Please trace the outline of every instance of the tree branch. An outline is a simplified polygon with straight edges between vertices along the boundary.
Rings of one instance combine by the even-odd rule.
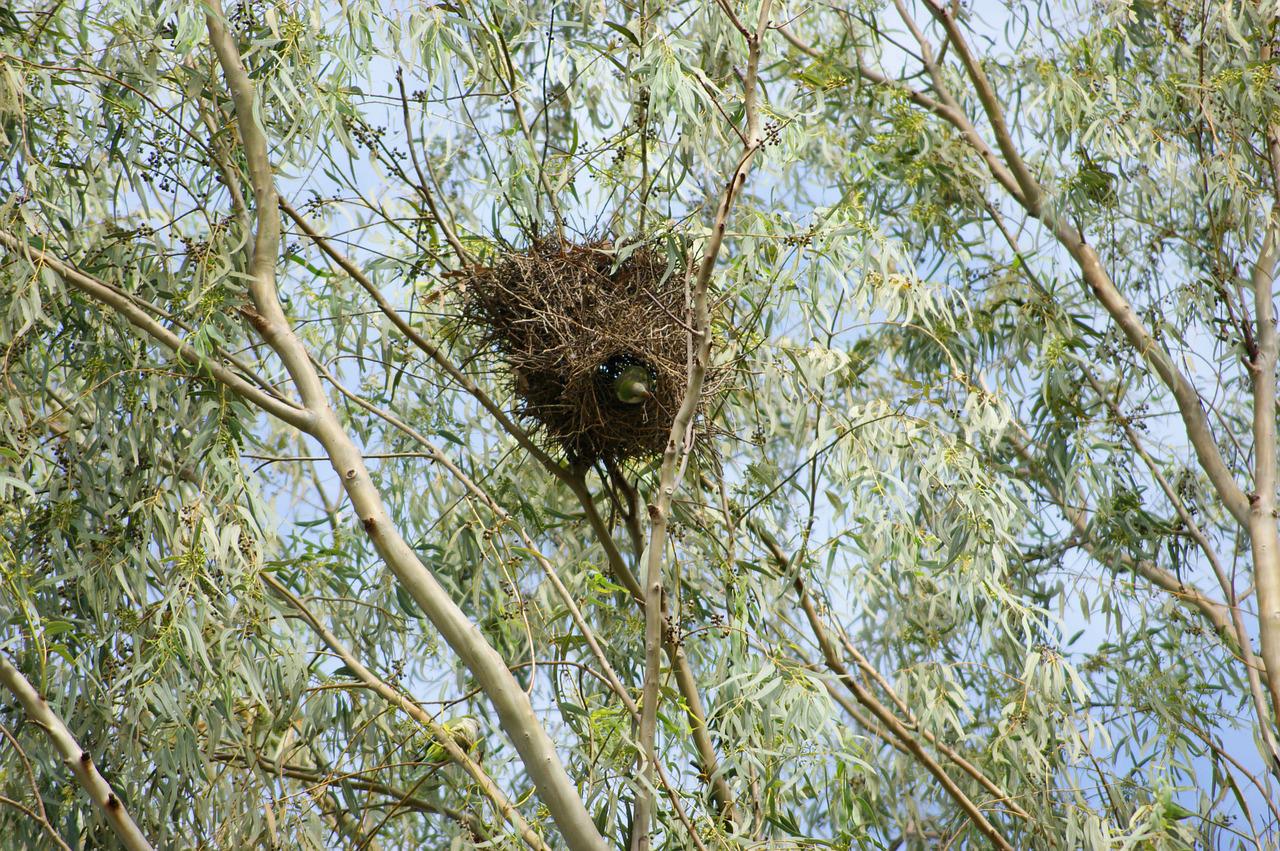
[[[280,231],[277,196],[264,133],[258,122],[255,91],[235,43],[225,27],[220,3],[212,0],[206,19],[211,42],[232,93],[255,198],[258,228],[248,287],[260,315],[259,331],[285,364],[305,404],[315,418],[312,434],[326,451],[373,546],[473,675],[494,707],[504,730],[511,740],[569,848],[602,851],[606,846],[529,700],[502,659],[451,598],[395,528],[360,453],[329,404],[309,355],[285,318],[276,293],[275,280]]]
[[[992,174],[1030,215],[1042,222],[1075,260],[1087,285],[1141,357],[1149,362],[1162,382],[1170,389],[1181,414],[1186,432],[1200,463],[1225,506],[1242,526],[1248,526],[1249,502],[1221,456],[1195,386],[1177,368],[1168,352],[1154,339],[1106,271],[1094,250],[1071,224],[1046,210],[1041,203],[1042,190],[1023,162],[1015,147],[989,80],[975,59],[949,8],[945,9],[928,0],[929,9],[943,24],[964,65],[1013,172],[995,157],[947,90],[940,74],[935,77],[935,86],[941,86],[940,97],[956,107],[934,111],[954,126],[985,160]]]
[[[397,67],[396,78],[402,110],[402,118],[406,136],[406,142],[414,170],[418,180],[414,187],[426,203],[434,219],[444,233],[446,240],[453,249],[459,263],[467,263],[473,258],[459,240],[450,221],[442,214],[433,196],[427,186],[427,180],[420,166],[413,136],[408,103],[403,82],[403,72]],[[296,213],[286,206],[286,210],[295,221],[300,221]]]
[[[259,754],[255,754],[253,766],[240,754],[214,754],[213,759],[224,763],[248,768],[255,767],[280,776],[303,781],[317,787],[346,784],[353,788],[395,799],[402,806],[421,812],[442,815],[473,831],[484,839],[489,839],[484,822],[470,812],[464,812],[416,797],[402,790],[379,781],[362,777],[341,775],[284,762],[279,764]]]
[[[294,403],[267,392],[216,361],[204,357],[138,305],[136,300],[112,286],[40,250],[34,248],[14,234],[0,230],[0,243],[21,254],[34,266],[50,268],[75,289],[113,310],[140,331],[172,352],[180,362],[198,366],[240,396],[278,419],[303,431],[310,430],[312,418],[308,412]]]
[[[280,207],[315,245],[371,296],[378,308],[405,337],[426,354],[466,391],[475,398],[509,435],[556,477],[571,484],[569,472],[546,453],[523,428],[513,421],[489,395],[445,356],[439,348],[420,333],[396,310],[367,275],[352,261],[334,247],[331,241],[318,233],[304,217],[282,198],[279,202]]]
[[[1277,204],[1271,211],[1251,280],[1255,303],[1257,354],[1248,366],[1253,385],[1254,491],[1249,497],[1248,526],[1252,547],[1255,586],[1257,590],[1261,657],[1264,664],[1276,719],[1280,719],[1280,533],[1277,528],[1276,497],[1277,476],[1276,385],[1277,358],[1280,351],[1280,338],[1277,333],[1273,288],[1277,261],[1280,256],[1280,224]],[[1272,770],[1280,774],[1280,757],[1272,747]]]
[[[817,641],[827,666],[865,708],[898,739],[916,761],[930,773],[964,812],[976,829],[1001,851],[1014,851],[1013,847],[935,759],[924,748],[906,725],[853,677],[841,660],[801,579],[796,575],[794,582],[799,601]],[[1001,803],[1009,802],[1008,795],[1000,795]]]
[[[1013,798],[980,769],[928,731],[922,729],[910,710],[880,673],[851,643],[841,638],[846,650],[866,677],[877,683],[905,717],[897,726],[889,726],[895,735],[890,737],[864,717],[854,716],[863,726],[879,735],[907,755],[914,757],[916,752],[897,734],[898,730],[916,731],[949,760],[989,791],[1010,813],[1029,821],[1031,817]],[[850,676],[843,664],[832,668],[824,641],[834,650],[820,617],[809,598],[805,584],[794,570],[791,559],[775,538],[756,522],[748,520],[748,525],[765,545],[782,575],[793,577],[793,585],[800,596],[800,602],[821,649],[828,668],[847,686],[846,678]],[[864,696],[869,696],[876,706],[867,703],[857,692],[853,692],[856,699],[879,718],[893,712],[864,690]]]
[[[112,788],[98,770],[89,752],[82,749],[62,720],[52,709],[45,699],[4,655],[0,653],[0,683],[15,696],[32,722],[42,728],[64,763],[93,802],[103,813],[115,834],[128,851],[151,851],[152,846],[143,835]]]
[[[996,141],[1021,191],[1021,202],[1032,216],[1040,217],[1042,210],[1042,192],[1038,182],[1025,164],[1014,143],[995,92],[981,65],[974,57],[966,40],[955,22],[953,6],[944,5],[933,0],[924,0],[932,16],[942,24],[948,35],[949,43],[953,45],[973,84],[977,95],[995,134]]]
[[[1102,552],[1089,533],[1088,519],[1084,512],[1074,506],[1045,472],[1027,443],[1016,435],[1009,433],[1005,438],[1068,521],[1079,538],[1081,548],[1102,564],[1116,563],[1122,568],[1141,577],[1201,614],[1219,636],[1234,643],[1234,631],[1228,607],[1205,594],[1193,584],[1184,583],[1177,577],[1147,559],[1135,559],[1123,554],[1107,554]]]
[[[756,31],[748,37],[748,65],[744,80],[744,110],[747,125],[746,144],[726,186],[692,286],[693,330],[691,337],[693,356],[684,397],[676,414],[662,458],[656,496],[648,506],[650,534],[644,579],[645,605],[645,674],[641,705],[642,713],[639,735],[640,753],[647,785],[642,787],[637,800],[632,835],[632,851],[648,851],[651,845],[650,826],[654,764],[657,759],[655,744],[660,672],[664,630],[664,585],[662,570],[667,541],[669,507],[678,484],[676,476],[689,449],[688,434],[700,401],[711,348],[708,287],[723,242],[728,218],[737,194],[741,191],[754,158],[763,145],[757,102],[757,79],[763,38],[769,29],[771,0],[762,0]],[[722,814],[731,821],[734,816],[731,808]]]
[[[1080,363],[1089,384],[1119,422],[1131,446],[1146,466],[1177,513],[1179,518],[1206,557],[1224,594],[1234,630],[1234,638],[1243,663],[1263,743],[1270,754],[1273,770],[1280,769],[1280,752],[1273,729],[1274,725],[1268,714],[1266,699],[1262,691],[1260,666],[1254,654],[1252,640],[1239,605],[1236,591],[1209,540],[1145,448],[1133,427],[1123,416],[1114,402],[1103,392],[1103,388],[1086,364]]]
[[[1126,438],[1152,474],[1208,559],[1227,601],[1226,605],[1211,599],[1193,585],[1189,585],[1151,562],[1119,556],[1117,562],[1201,613],[1219,636],[1230,644],[1233,640],[1243,662],[1263,734],[1272,753],[1277,753],[1274,734],[1270,731],[1265,701],[1261,695],[1260,665],[1252,649],[1252,643],[1233,587],[1209,542],[1143,446],[1133,428],[1106,394],[1086,362],[1078,359],[1078,365],[1101,402],[1107,406],[1122,425]],[[1028,445],[1012,434],[1009,442],[1071,523],[1085,550],[1095,558],[1099,557],[1089,533],[1087,516],[1071,505],[1031,453]],[[988,204],[988,214],[1013,252],[1022,262],[1022,269],[1030,285],[1045,298],[1051,297],[1031,268],[1016,239],[997,210]],[[1026,433],[1019,423],[1016,428]]]
[[[449,730],[408,696],[375,675],[310,610],[308,606],[270,573],[263,572],[258,575],[277,595],[298,611],[302,618],[359,680],[393,706],[401,709],[426,729],[453,762],[460,766],[470,775],[498,812],[517,832],[529,847],[538,851],[550,851],[547,845],[532,828],[493,780],[465,750],[457,743]]]

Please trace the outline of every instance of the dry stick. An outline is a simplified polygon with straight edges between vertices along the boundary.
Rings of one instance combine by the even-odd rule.
[[[981,770],[944,742],[940,741],[929,731],[922,729],[908,706],[900,697],[883,676],[848,640],[841,636],[845,648],[863,674],[878,685],[894,703],[906,719],[899,724],[904,729],[917,732],[949,760],[984,787],[1013,814],[1029,821],[1032,817],[1013,800],[1011,796]],[[793,571],[791,560],[774,537],[754,521],[748,521],[748,525],[767,547],[783,576],[791,576]],[[803,580],[797,574],[792,580],[798,594],[802,595],[802,608],[808,596]],[[843,679],[848,673],[830,669]],[[892,711],[880,704],[882,713]],[[825,628],[819,622],[818,626],[826,636]],[[825,660],[828,654],[824,648],[823,653]],[[807,617],[810,609],[805,609]]]
[[[368,292],[384,315],[412,342],[442,368],[483,406],[503,429],[550,472],[568,486],[578,499],[591,526],[605,551],[613,573],[643,609],[644,597],[640,584],[628,566],[599,513],[581,474],[575,474],[554,460],[477,385],[434,345],[409,324],[387,300],[374,283],[353,262],[334,247],[328,239],[317,233],[307,220],[282,198],[279,206],[315,244],[350,277]],[[687,658],[674,642],[668,642],[668,653],[678,674],[677,682],[687,707],[691,730],[704,774],[712,779],[713,789],[722,814],[732,811],[733,793],[719,769],[718,759],[706,725],[705,712]]]
[[[78,782],[104,814],[109,824],[123,845],[130,851],[151,851],[152,847],[136,825],[118,797],[94,765],[91,755],[81,748],[62,720],[18,669],[11,664],[6,656],[0,653],[0,682],[16,697],[30,720],[43,729],[46,735]]]
[[[771,0],[763,0],[755,32],[747,35],[748,59],[744,83],[744,109],[747,127],[747,142],[723,193],[693,286],[694,333],[690,334],[694,355],[683,400],[674,419],[662,459],[656,497],[648,506],[650,532],[645,575],[645,673],[641,704],[640,751],[644,774],[638,794],[632,829],[632,851],[647,851],[651,846],[652,779],[657,756],[655,748],[659,683],[664,627],[664,585],[662,570],[667,540],[669,506],[677,486],[677,470],[682,468],[682,455],[689,451],[685,438],[698,406],[709,359],[711,344],[707,288],[723,242],[729,213],[747,177],[750,166],[763,143],[757,101],[757,80],[762,39],[768,30]],[[733,809],[726,809],[724,816],[733,820]]]
[[[417,722],[427,729],[451,760],[463,768],[473,779],[499,812],[516,830],[529,847],[541,851],[549,851],[548,846],[532,828],[490,776],[458,744],[447,729],[406,694],[390,685],[370,671],[319,619],[307,605],[271,574],[263,572],[260,577],[273,591],[298,611],[303,619],[330,649],[334,652],[359,680],[393,706],[399,707]]]
[[[307,350],[295,334],[279,303],[275,280],[281,232],[276,189],[264,131],[257,121],[256,94],[234,41],[226,29],[220,3],[212,0],[206,19],[211,43],[231,91],[254,194],[258,225],[248,287],[259,315],[253,318],[258,332],[284,363],[314,421],[311,433],[326,451],[373,546],[473,675],[492,703],[504,728],[569,848],[604,851],[605,844],[529,700],[503,660],[442,587],[395,528],[360,453],[333,411]]]

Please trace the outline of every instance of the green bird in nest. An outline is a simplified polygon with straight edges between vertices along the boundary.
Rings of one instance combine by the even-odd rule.
[[[623,405],[632,406],[639,405],[652,397],[656,376],[653,369],[644,361],[631,355],[619,354],[611,357],[597,367],[597,380],[606,398]]]

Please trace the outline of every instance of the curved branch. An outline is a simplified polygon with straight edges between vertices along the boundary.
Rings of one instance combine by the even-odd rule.
[[[420,166],[412,131],[408,102],[403,81],[402,69],[397,68],[396,78],[402,110],[402,117],[406,138],[406,143],[414,170],[418,179],[415,188],[426,204],[433,217],[445,236],[446,240],[453,249],[459,263],[471,262],[471,256],[458,238],[451,222],[444,216],[427,186],[427,180]],[[290,211],[290,215],[297,220],[297,216]]]
[[[892,735],[858,713],[850,712],[859,723],[905,754],[915,757],[916,751],[907,745],[900,735],[900,730],[917,731],[944,756],[985,788],[1013,814],[1024,819],[1031,820],[1031,816],[1006,792],[980,769],[928,731],[921,728],[907,706],[883,677],[855,647],[842,637],[842,642],[863,674],[878,684],[907,718],[896,726],[889,725]],[[828,667],[847,686],[848,669],[842,664],[831,666],[829,652],[836,649],[827,636],[825,628],[810,600],[803,580],[795,576],[793,584]],[[754,521],[748,521],[749,526],[765,545],[778,568],[784,576],[792,576],[792,560],[774,537]],[[861,694],[853,692],[856,699],[883,721],[883,716],[893,713],[866,690]],[[863,698],[876,702],[874,706]]]
[[[1007,167],[991,150],[950,94],[940,74],[932,75],[944,103],[926,107],[955,127],[984,160],[993,176],[1030,215],[1041,222],[1072,257],[1091,291],[1143,360],[1148,361],[1161,381],[1171,391],[1198,460],[1227,509],[1242,526],[1248,527],[1250,503],[1221,456],[1196,388],[1176,366],[1170,354],[1153,337],[1109,275],[1095,251],[1075,227],[1046,209],[1041,202],[1043,192],[1016,150],[994,90],[949,10],[929,2],[929,8],[948,33],[949,40],[957,50],[997,137],[997,142],[1009,163]],[[869,78],[876,82],[889,82],[881,75]],[[924,105],[928,98],[920,96],[911,99]]]
[[[799,601],[817,640],[827,667],[833,672],[863,706],[898,739],[915,760],[934,776],[947,793],[962,809],[976,829],[1001,851],[1014,851],[1013,847],[935,759],[924,748],[906,725],[853,677],[840,658],[826,631],[802,580],[797,576],[794,582]],[[1006,794],[999,799],[1006,804],[1011,801]]]
[[[285,364],[307,408],[316,418],[311,432],[329,457],[373,547],[471,673],[485,693],[569,848],[603,851],[606,846],[529,699],[500,656],[431,573],[395,527],[359,451],[329,403],[307,350],[293,331],[280,305],[275,285],[280,233],[278,201],[265,135],[259,121],[255,90],[225,21],[219,2],[212,1],[206,19],[210,40],[231,90],[255,199],[257,219],[254,255],[250,265],[249,289],[260,315],[256,324],[263,337]]]
[[[465,812],[417,797],[407,792],[379,781],[357,776],[346,776],[284,762],[280,763],[256,753],[252,764],[242,755],[236,754],[214,753],[213,759],[229,765],[251,768],[255,767],[280,776],[302,781],[314,787],[327,787],[331,785],[348,785],[352,788],[395,799],[399,805],[419,812],[442,815],[471,830],[484,839],[488,839],[487,826],[471,812]]]

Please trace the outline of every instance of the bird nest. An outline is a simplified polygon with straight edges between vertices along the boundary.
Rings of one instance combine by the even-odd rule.
[[[552,238],[535,242],[528,251],[504,253],[491,263],[465,269],[457,278],[462,323],[480,334],[480,350],[495,354],[505,365],[519,417],[535,426],[548,443],[562,447],[571,463],[633,459],[662,453],[686,390],[689,360],[685,262],[645,243],[622,255],[608,242],[577,244]],[[624,401],[613,383],[618,374],[628,370],[644,379],[643,398]],[[711,369],[704,382],[699,413],[720,382],[718,370]]]

